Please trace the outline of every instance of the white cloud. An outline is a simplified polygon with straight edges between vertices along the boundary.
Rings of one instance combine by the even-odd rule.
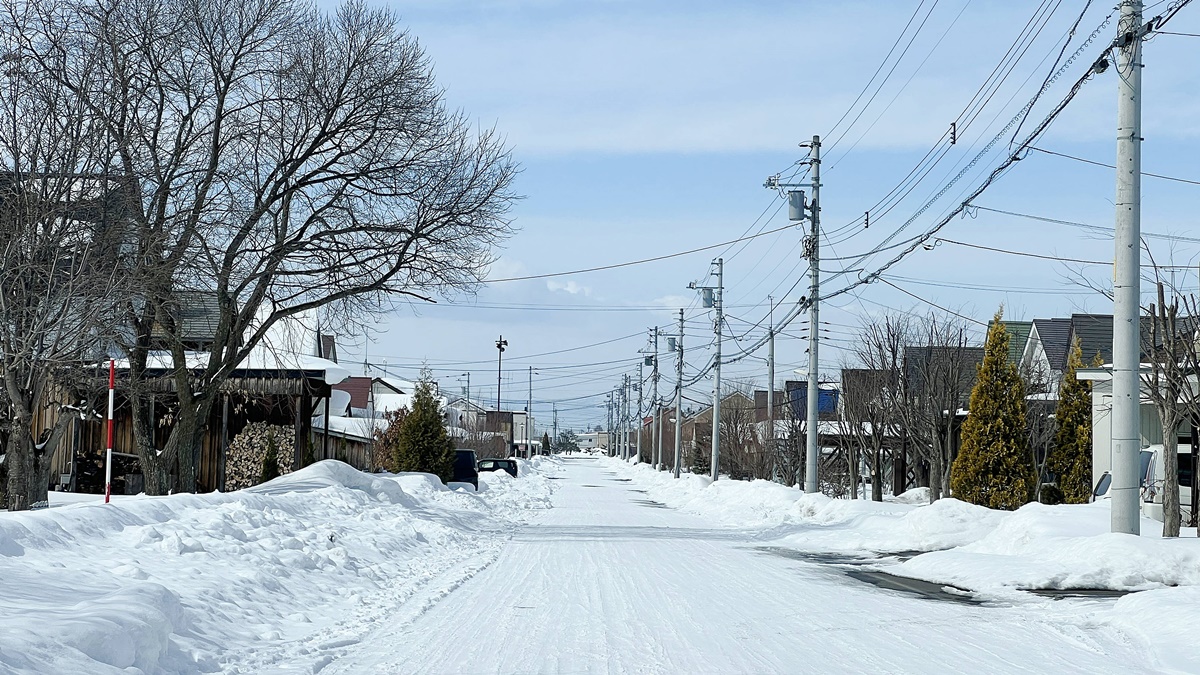
[[[546,282],[547,289],[553,292],[563,291],[572,295],[577,295],[581,294],[586,297],[592,296],[592,288],[583,286],[572,280],[564,282],[553,279]]]

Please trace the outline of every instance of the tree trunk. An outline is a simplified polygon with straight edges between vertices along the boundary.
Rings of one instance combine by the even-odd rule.
[[[871,464],[872,484],[872,501],[882,502],[883,497],[883,477],[881,457],[882,453],[882,449],[877,447],[872,450]]]
[[[939,472],[940,484],[940,496],[951,496],[950,482],[953,459],[953,416],[950,423],[945,430],[945,436],[940,457],[941,464]]]
[[[929,475],[930,503],[934,502],[941,498],[942,494],[942,478],[943,470],[941,459],[941,449],[935,443],[935,450],[931,457],[929,464]]]
[[[859,495],[859,480],[857,454],[856,450],[852,445],[847,448],[847,459],[849,479],[850,499],[858,499]]]
[[[1180,533],[1181,518],[1178,473],[1177,440],[1179,421],[1179,416],[1172,411],[1163,416],[1163,465],[1164,469],[1162,502],[1163,506],[1163,537],[1178,537]]]
[[[29,486],[32,476],[32,458],[27,450],[28,444],[28,433],[23,433],[14,425],[12,431],[9,436],[5,447],[7,471],[7,508],[10,512],[30,509],[29,495],[30,491]]]

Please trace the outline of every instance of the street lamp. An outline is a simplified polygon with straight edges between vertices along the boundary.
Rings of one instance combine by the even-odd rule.
[[[497,411],[502,410],[501,401],[501,389],[502,367],[502,356],[506,346],[508,345],[508,341],[503,339],[502,334],[499,340],[496,341],[496,346],[498,349],[498,362],[497,385],[497,402],[496,407]]]
[[[532,377],[536,372],[530,365],[529,370],[529,385],[525,419],[525,430],[526,458],[531,460],[532,454],[531,423],[530,425],[532,410]]]

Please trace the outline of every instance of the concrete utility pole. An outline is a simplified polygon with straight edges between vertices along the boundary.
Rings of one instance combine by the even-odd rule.
[[[627,374],[623,376],[621,417],[622,443],[622,459],[628,460],[629,456],[629,433],[628,435],[629,421],[630,383],[630,376]]]
[[[775,344],[773,322],[773,298],[768,295],[769,311],[768,350],[768,366],[766,403],[767,407],[767,451],[770,457],[774,457],[775,449],[775,419],[774,396],[775,366]]]
[[[608,415],[606,452],[609,456],[613,456],[613,444],[614,440],[613,427],[613,395],[611,392],[606,395],[607,411]]]
[[[1140,407],[1140,244],[1141,44],[1143,35],[1142,4],[1141,0],[1121,0],[1117,42],[1118,120],[1117,146],[1114,281],[1112,436],[1112,484],[1111,531],[1136,535],[1140,533],[1139,501]]]
[[[809,258],[811,281],[809,298],[810,340],[807,391],[807,418],[805,491],[809,493],[818,492],[819,432],[819,282],[819,236],[820,140],[819,136],[814,136],[812,143],[812,202],[809,210],[811,227]]]
[[[553,421],[553,436],[551,440],[552,444],[557,444],[558,434],[557,412],[557,408],[556,403],[552,403]]]
[[[636,436],[636,462],[641,462],[642,436],[642,431],[644,426],[643,401],[644,361],[639,361],[639,366],[638,377],[636,386],[637,392],[637,410],[635,430]]]
[[[711,479],[715,482],[719,477],[720,429],[721,364],[722,327],[723,321],[722,303],[723,287],[723,258],[718,258],[716,263],[717,269],[717,285],[713,301],[716,316],[714,324],[715,342],[713,403],[712,422]]]
[[[532,458],[533,454],[533,366],[529,365],[529,397],[526,401],[526,459]]]
[[[814,136],[810,145],[811,151],[808,161],[812,171],[811,183],[789,184],[780,183],[778,175],[769,177],[764,185],[767,189],[785,190],[789,205],[789,220],[796,222],[808,219],[810,223],[810,234],[805,240],[804,257],[809,260],[811,281],[809,296],[800,300],[802,304],[808,301],[810,324],[810,339],[807,390],[805,491],[810,493],[819,491],[818,470],[819,450],[819,268],[820,202],[819,198],[820,180],[820,136]],[[806,201],[806,195],[802,187],[812,188],[812,202]],[[773,344],[773,329],[770,334]]]
[[[680,478],[681,472],[682,450],[682,425],[683,421],[681,407],[682,398],[684,357],[684,309],[679,309],[679,325],[676,349],[677,355],[677,381],[675,391],[675,417],[674,440],[674,478]]]
[[[653,466],[656,471],[661,469],[662,464],[661,447],[661,407],[658,402],[659,364],[659,329],[657,325],[653,330],[653,352],[652,391],[651,404],[653,411],[651,428],[653,436],[653,444],[652,448],[653,458]]]

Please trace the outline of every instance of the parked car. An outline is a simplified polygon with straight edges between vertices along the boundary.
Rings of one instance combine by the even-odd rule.
[[[478,471],[476,467],[476,455],[474,450],[468,449],[456,449],[453,470],[453,477],[452,482],[470,483],[478,490]]]
[[[508,473],[513,477],[517,477],[518,471],[517,464],[515,459],[485,459],[478,462],[478,469],[480,472],[487,471],[504,471]]]
[[[1162,495],[1164,483],[1163,445],[1150,446],[1140,451],[1139,472],[1140,491],[1143,514],[1156,520],[1163,521]],[[1177,448],[1180,503],[1182,519],[1185,524],[1190,521],[1192,492],[1191,488],[1193,464],[1190,444],[1179,444]],[[1105,470],[1098,481],[1092,496],[1093,501],[1111,498],[1110,490],[1112,481],[1111,473]]]

